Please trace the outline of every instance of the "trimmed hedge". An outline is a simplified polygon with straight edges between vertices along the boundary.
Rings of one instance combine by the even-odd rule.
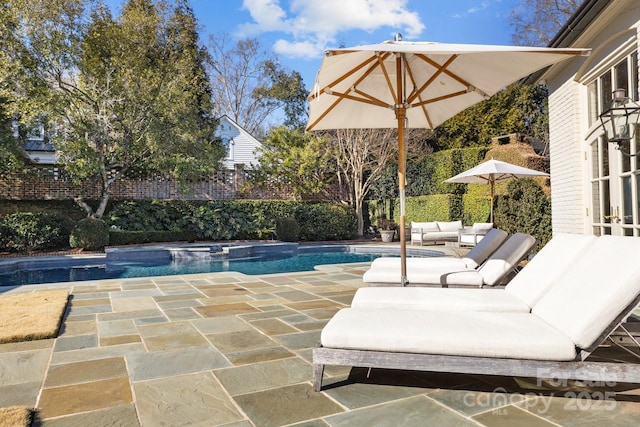
[[[69,233],[69,226],[63,217],[57,214],[40,212],[36,213],[27,212],[11,213],[3,217],[0,221],[0,251],[19,252],[27,252],[43,250],[54,250],[68,247]]]
[[[118,204],[105,216],[110,224],[120,230],[137,231],[178,231],[195,233],[196,239],[203,240],[259,239],[268,237],[275,230],[277,218],[292,217],[297,221],[300,227],[299,239],[308,241],[349,239],[356,235],[356,218],[354,210],[345,206],[328,203],[287,201],[258,201],[243,200],[235,201],[129,201]]]

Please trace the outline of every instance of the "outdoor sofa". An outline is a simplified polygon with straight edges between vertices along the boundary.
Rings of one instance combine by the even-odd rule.
[[[428,243],[456,242],[458,239],[458,230],[463,228],[462,221],[458,220],[459,221],[444,222],[440,221],[426,222],[411,222],[411,244],[418,243],[422,246],[423,244]]]
[[[536,242],[535,238],[530,235],[522,233],[516,233],[511,236],[503,243],[477,269],[455,266],[421,266],[416,263],[407,266],[407,277],[409,286],[416,286],[467,287],[471,286],[475,287],[496,286],[502,284],[503,280],[517,267],[520,262],[534,247]],[[381,266],[369,268],[363,275],[363,281],[370,286],[401,286],[400,268],[395,267],[385,267]]]
[[[566,269],[555,277],[550,286],[528,311],[476,311],[365,307],[353,307],[339,310],[323,329],[319,346],[313,350],[314,390],[321,390],[324,365],[357,366],[375,368],[419,370],[425,371],[599,381],[640,383],[640,364],[592,361],[586,359],[630,314],[640,302],[640,265],[636,256],[640,251],[640,238],[616,236],[602,236],[586,248],[583,254],[565,265]],[[494,293],[507,291],[485,290],[480,292]]]

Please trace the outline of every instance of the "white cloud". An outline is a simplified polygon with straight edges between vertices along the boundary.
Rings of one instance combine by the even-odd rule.
[[[309,57],[308,52],[314,51],[316,55],[330,43],[334,42],[339,33],[354,30],[360,30],[370,32],[386,27],[402,32],[407,39],[417,38],[426,28],[417,13],[409,10],[407,6],[409,0],[290,0],[288,12],[283,9],[281,0],[244,0],[243,8],[249,11],[254,21],[240,26],[239,30],[245,37],[268,32],[282,32],[288,34],[293,40],[279,40],[275,47],[281,54],[293,57]]]

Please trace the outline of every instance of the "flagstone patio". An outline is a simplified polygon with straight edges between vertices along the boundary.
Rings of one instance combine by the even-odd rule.
[[[67,426],[285,426],[388,426],[461,425],[512,426],[595,425],[622,426],[635,425],[640,417],[640,385],[608,385],[557,384],[534,379],[460,375],[336,367],[327,367],[324,391],[313,393],[311,385],[311,351],[319,339],[320,330],[336,311],[349,305],[355,290],[364,285],[360,277],[369,264],[364,263],[312,272],[256,276],[222,273],[25,286],[9,292],[31,291],[37,286],[70,288],[71,302],[58,339],[0,345],[0,406],[23,405],[36,408],[36,425],[48,427]]]

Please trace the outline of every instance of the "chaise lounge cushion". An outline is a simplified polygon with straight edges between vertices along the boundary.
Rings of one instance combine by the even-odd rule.
[[[569,269],[573,268],[577,260],[588,256],[588,249],[598,238],[592,235],[557,233],[506,286],[505,290],[531,308],[547,292],[549,288],[559,283],[558,278]],[[587,262],[599,263],[599,259],[586,259]]]
[[[447,289],[423,287],[364,287],[357,290],[351,303],[351,308],[406,309],[457,311],[483,311],[506,312],[521,312],[526,313],[530,312],[530,307],[512,295],[500,289],[485,289],[451,288]]]
[[[640,292],[640,263],[637,258],[640,253],[640,237],[600,236],[583,257],[577,260],[575,266],[560,277],[558,286],[554,286],[534,305],[532,312],[571,338],[578,347],[586,349],[593,345],[605,329]]]
[[[597,240],[597,236],[559,233],[555,235],[509,283],[504,290],[477,289],[409,287],[402,288],[394,287],[365,287],[357,290],[351,304],[353,308],[367,307],[374,308],[394,308],[431,310],[529,312],[531,308],[548,290],[552,286],[560,284],[558,279],[568,269],[575,268],[574,264],[579,257],[583,258],[588,256],[588,247]],[[469,254],[485,243],[482,242],[468,253]],[[598,259],[591,258],[589,262],[597,263]],[[395,266],[399,269],[399,261]],[[407,269],[411,271],[410,264]]]
[[[487,233],[486,238],[473,248],[462,258],[444,257],[425,257],[407,258],[407,268],[410,270],[414,268],[429,268],[443,266],[454,268],[467,269],[475,269],[482,263],[506,240],[508,235],[505,231],[497,229],[493,229]],[[400,257],[381,257],[372,261],[370,269],[375,270],[379,268],[393,268],[400,269]]]
[[[440,311],[390,309],[349,308],[339,311],[322,330],[321,342],[324,347],[346,349],[391,352],[488,357],[502,357],[506,358],[567,361],[575,359],[576,353],[574,344],[567,336],[530,313],[450,312]]]

